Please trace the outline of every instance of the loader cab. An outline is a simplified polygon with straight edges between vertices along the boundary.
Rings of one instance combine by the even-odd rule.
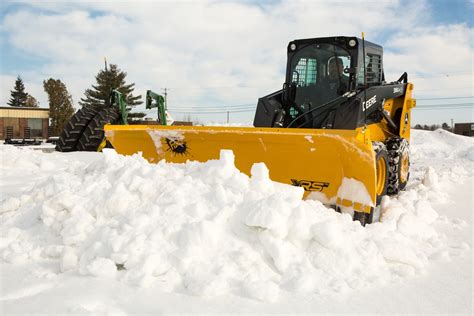
[[[359,93],[366,88],[364,70],[364,62],[367,75],[367,87],[378,86],[384,84],[383,65],[383,50],[380,46],[365,40],[365,57],[364,59],[362,40],[356,37],[345,37],[343,36],[295,40],[289,43],[287,49],[287,62],[285,83],[283,89],[259,99],[253,125],[259,127],[287,127],[326,128],[334,128],[335,124],[325,124],[333,118],[325,116],[337,116],[337,113],[328,113],[337,111],[337,107],[343,107],[345,104],[339,104],[319,110],[320,107],[350,91],[355,91]],[[351,118],[342,123],[342,128],[351,129],[357,122],[359,116],[359,109],[354,109],[354,113],[345,116]],[[293,121],[308,111],[311,113],[292,125]],[[301,120],[304,124],[299,124]]]
[[[364,83],[364,61],[362,49],[362,40],[355,37],[332,37],[328,38],[320,38],[291,41],[288,46],[288,58],[286,78],[287,85],[292,92],[293,100],[296,106],[308,108],[321,105],[347,92],[363,87]],[[368,85],[380,85],[383,81],[382,56],[382,47],[366,41],[365,46],[366,53],[367,81]]]

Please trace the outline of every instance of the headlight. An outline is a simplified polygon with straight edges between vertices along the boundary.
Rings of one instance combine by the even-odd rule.
[[[296,45],[297,44],[293,43],[290,45],[290,49],[293,51],[297,50],[296,49]]]
[[[352,47],[356,46],[356,41],[353,39],[351,39],[348,44],[349,44],[350,47]]]

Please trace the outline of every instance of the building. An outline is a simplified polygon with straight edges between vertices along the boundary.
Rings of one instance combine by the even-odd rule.
[[[17,107],[0,107],[0,139],[4,140],[4,139],[9,137],[14,138],[48,138],[49,114],[49,108]]]
[[[472,123],[455,123],[454,129],[454,133],[457,134],[465,136],[474,136],[474,123],[470,122]]]

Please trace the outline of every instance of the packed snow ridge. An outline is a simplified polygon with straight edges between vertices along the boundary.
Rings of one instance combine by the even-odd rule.
[[[466,243],[453,241],[438,229],[447,226],[462,230],[466,222],[437,215],[431,204],[449,201],[444,189],[461,179],[472,179],[473,143],[470,139],[435,132],[420,135],[412,151],[412,156],[421,160],[430,155],[447,155],[457,164],[439,170],[424,167],[414,170],[409,188],[396,198],[385,198],[382,205],[380,222],[362,227],[347,214],[340,214],[316,201],[302,199],[302,188],[272,182],[265,164],[254,164],[251,178],[236,169],[232,152],[222,150],[220,159],[203,163],[170,164],[163,162],[151,165],[139,155],[124,157],[109,149],[88,162],[71,159],[67,164],[62,163],[75,154],[47,153],[1,145],[2,172],[22,168],[37,172],[49,171],[50,175],[39,180],[32,179],[32,187],[20,196],[10,193],[2,198],[0,216],[0,260],[13,264],[36,261],[52,261],[57,263],[57,270],[50,273],[66,273],[118,279],[130,285],[208,297],[231,294],[267,301],[276,301],[281,291],[304,292],[326,295],[402,280],[407,277],[425,273],[430,261],[445,260],[462,254],[471,247]]]

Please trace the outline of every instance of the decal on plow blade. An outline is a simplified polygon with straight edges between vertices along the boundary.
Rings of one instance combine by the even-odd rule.
[[[165,138],[165,142],[168,147],[168,149],[167,150],[172,152],[177,155],[185,155],[185,156],[189,154],[189,149],[186,142],[184,141],[178,140],[180,139]]]
[[[305,180],[301,180],[291,179],[292,184],[295,186],[303,187],[305,191],[313,191],[322,192],[324,188],[325,188],[329,187],[329,183],[325,182],[315,181]]]

